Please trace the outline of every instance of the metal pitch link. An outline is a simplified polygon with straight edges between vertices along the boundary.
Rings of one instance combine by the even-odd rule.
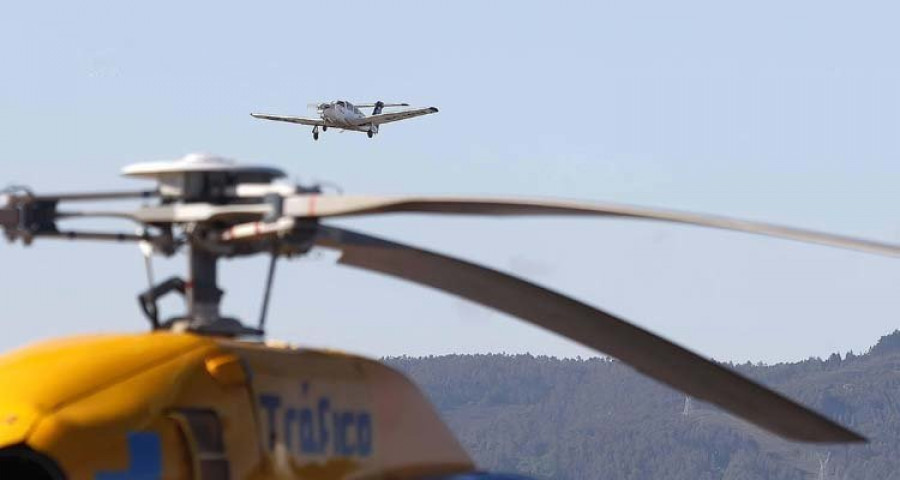
[[[159,195],[153,190],[60,194],[46,195],[36,195],[26,186],[11,186],[0,190],[0,225],[7,239],[12,242],[21,239],[25,245],[29,245],[35,237],[55,237],[59,238],[132,241],[141,239],[133,235],[116,233],[96,233],[72,231],[66,232],[60,231],[56,223],[59,219],[82,216],[75,214],[66,214],[57,210],[57,205],[63,201],[98,201],[143,198],[149,198]]]
[[[5,206],[0,207],[0,227],[8,241],[13,242],[21,240],[25,246],[29,246],[37,238],[52,238],[74,240],[86,240],[124,242],[146,242],[152,246],[155,252],[168,256],[173,254],[180,247],[180,243],[174,239],[170,231],[164,230],[159,234],[154,235],[147,233],[136,234],[117,232],[87,231],[79,230],[62,230],[57,227],[56,220],[60,216],[56,210],[56,201],[50,200],[37,200],[33,198],[14,197],[0,200]]]
[[[185,281],[177,277],[172,277],[152,287],[141,293],[138,297],[139,306],[146,317],[150,322],[154,330],[160,329],[159,312],[157,302],[158,299],[170,293],[175,292],[185,295],[187,290],[187,285]]]
[[[117,191],[99,192],[77,193],[48,194],[38,195],[30,195],[37,200],[51,200],[59,202],[65,201],[68,202],[91,202],[111,200],[144,199],[157,198],[159,194],[158,190],[138,190],[134,191]],[[29,190],[25,189],[25,191],[31,194]]]

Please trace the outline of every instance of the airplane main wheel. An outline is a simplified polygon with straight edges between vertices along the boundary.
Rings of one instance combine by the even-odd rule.
[[[373,138],[374,135],[372,131],[367,131],[367,134],[368,138]]]
[[[325,132],[326,132],[328,127],[326,126],[328,125],[323,125],[322,127],[322,131]]]
[[[314,132],[313,135],[314,140],[318,140],[319,136],[318,132]]]

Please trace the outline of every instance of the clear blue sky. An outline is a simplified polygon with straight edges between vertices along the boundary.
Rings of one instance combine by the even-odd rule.
[[[900,134],[899,10],[893,2],[497,2],[453,2],[88,2],[70,3],[12,2],[0,14],[0,183],[26,183],[41,191],[144,186],[117,176],[122,165],[204,151],[283,168],[300,180],[333,180],[350,192],[516,194],[616,201],[716,213],[900,242]],[[725,360],[784,361],[866,348],[900,324],[900,260],[694,228],[616,220],[440,219],[409,217],[341,221],[358,229],[475,260],[528,278],[618,314],[697,351]],[[582,348],[498,314],[422,288],[313,260],[282,263],[270,313],[271,336],[302,344],[340,348],[372,355],[465,352],[527,352],[560,355],[589,354]],[[135,247],[42,241],[29,248],[0,245],[0,349],[41,338],[78,332],[143,330],[146,326],[136,307],[135,294],[146,286],[140,257]],[[376,139],[330,131],[314,144],[308,129],[251,119],[249,111],[305,114],[307,102],[337,98],[360,102],[380,99],[440,107],[439,114],[385,127]],[[266,261],[261,258],[224,263],[225,312],[256,319]],[[159,276],[183,267],[184,258],[158,263]]]

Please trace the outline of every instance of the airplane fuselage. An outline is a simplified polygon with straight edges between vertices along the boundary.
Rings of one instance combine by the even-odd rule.
[[[359,121],[365,118],[366,115],[361,112],[358,108],[348,103],[333,103],[321,112],[322,119],[330,126],[359,130],[357,126]]]

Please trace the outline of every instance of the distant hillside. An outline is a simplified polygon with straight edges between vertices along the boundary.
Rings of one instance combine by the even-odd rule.
[[[900,331],[884,337],[866,355],[833,355],[825,360],[816,358],[797,363],[770,365],[732,365],[735,369],[804,403],[869,437],[869,445],[849,447],[814,447],[782,441],[704,403],[686,400],[685,396],[640,375],[618,361],[599,359],[578,360],[522,355],[456,355],[421,358],[398,357],[385,360],[408,374],[425,390],[460,439],[482,468],[525,473],[548,479],[682,479],[686,480],[817,479],[900,479]]]

